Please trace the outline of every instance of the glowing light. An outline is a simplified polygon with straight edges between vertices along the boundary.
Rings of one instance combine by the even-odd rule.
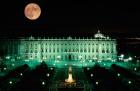
[[[72,74],[72,67],[70,66],[69,68],[68,79],[65,79],[65,82],[72,83],[76,81],[74,79],[73,81]]]
[[[120,76],[119,72],[117,75],[118,76]]]
[[[56,65],[54,64],[53,64],[54,66]]]
[[[5,71],[7,68],[4,68]]]
[[[67,66],[67,64],[64,65]]]
[[[127,82],[130,84],[133,82],[129,81]]]
[[[10,59],[10,56],[6,56],[6,59]]]
[[[53,68],[49,68],[52,70],[53,70]]]
[[[82,56],[80,54],[79,59],[82,59]]]
[[[121,54],[120,57],[123,58],[124,56],[124,54]]]
[[[15,64],[12,64],[12,66],[15,66]]]
[[[135,72],[137,69],[138,68],[134,68]]]
[[[21,76],[24,74],[20,73]]]
[[[92,62],[92,60],[89,60],[89,62]]]
[[[44,61],[41,60],[38,62],[42,63]]]
[[[129,57],[128,60],[132,60],[132,57]]]
[[[51,74],[47,73],[47,77],[51,76],[49,75]]]
[[[88,71],[90,68],[87,68]]]
[[[58,56],[56,57],[60,59],[61,57],[62,56]]]
[[[91,74],[91,77],[93,77],[93,74]]]
[[[43,80],[42,85],[45,85],[45,82]]]
[[[12,81],[9,81],[9,84],[12,84]]]
[[[96,85],[100,84],[98,83],[100,82],[95,82]]]
[[[25,60],[25,62],[29,62],[29,60]]]

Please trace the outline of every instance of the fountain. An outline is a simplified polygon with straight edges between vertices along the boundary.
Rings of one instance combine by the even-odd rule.
[[[73,67],[69,66],[68,73],[68,79],[63,80],[58,82],[57,86],[57,90],[60,91],[78,91],[76,90],[80,91],[83,91],[84,87],[83,83],[81,81],[77,81],[73,79],[72,74],[72,68]]]
[[[65,79],[65,82],[70,84],[75,83],[75,80],[73,80],[72,75],[72,67],[70,66],[69,68],[68,79]]]

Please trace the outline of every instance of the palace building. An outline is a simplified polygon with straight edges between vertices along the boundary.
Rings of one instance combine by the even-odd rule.
[[[64,38],[43,38],[37,38],[33,37],[16,39],[12,40],[7,40],[10,42],[3,42],[3,45],[5,45],[1,47],[7,55],[13,56],[17,55],[21,57],[22,59],[37,60],[58,60],[116,60],[117,58],[116,39],[111,39],[111,38],[104,35],[98,31],[99,32],[94,35],[94,39],[93,37],[89,38],[74,38],[70,37]]]

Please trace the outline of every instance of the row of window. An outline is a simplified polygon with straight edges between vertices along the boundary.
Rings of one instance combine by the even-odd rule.
[[[68,43],[62,44],[58,44],[52,43],[54,44],[50,43],[49,44],[47,43],[45,44],[41,44],[41,46],[45,46],[46,45],[47,46],[48,45],[52,46],[53,44],[53,46],[58,45],[66,45],[71,46],[69,45],[74,45],[79,46],[77,45],[82,45],[87,46],[85,45],[90,45],[94,46],[94,45],[98,46],[99,44],[94,44],[96,43],[90,44],[92,43],[86,44],[88,43],[82,44],[84,43],[78,44],[79,43],[67,44]],[[26,44],[27,47],[31,46],[31,47],[35,46],[36,47],[40,46],[37,44]],[[100,44],[100,45],[105,46],[113,45],[112,46],[115,44],[108,43],[106,44],[105,42],[104,44]]]
[[[83,49],[78,50],[80,49],[60,49],[56,48],[58,49],[45,49],[47,50],[41,49],[42,54],[44,52],[52,53],[53,51],[53,53],[60,52],[94,52],[107,53],[113,53],[116,51],[114,49],[110,50],[108,49],[104,50],[106,49],[101,49],[101,50],[97,48],[95,49],[85,49],[87,48]],[[26,49],[25,53],[36,53],[41,52],[36,49],[33,51],[33,49],[28,50]]]
[[[97,59],[100,58],[103,59],[112,58],[108,56],[101,56],[99,57],[99,55],[92,55],[94,56],[86,55],[82,55],[82,58],[80,59],[78,55],[64,55],[59,59],[64,60],[65,59],[66,60],[67,59],[76,60],[89,59]],[[47,56],[41,55],[41,59],[54,59],[55,60],[59,58],[55,55],[48,55],[50,56],[46,55]],[[37,59],[38,58],[37,55],[33,56],[32,55],[30,56],[26,55],[26,58],[36,58]]]

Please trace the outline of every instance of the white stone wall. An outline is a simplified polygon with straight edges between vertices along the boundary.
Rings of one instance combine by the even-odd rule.
[[[73,39],[69,37],[70,38],[64,39],[22,39],[20,45],[20,53],[23,58],[27,59],[50,60],[55,60],[59,59],[64,60],[90,60],[88,59],[97,60],[110,60],[108,59],[116,60],[117,56],[116,44],[116,40],[114,39],[77,39]],[[82,58],[79,58],[80,57]]]

